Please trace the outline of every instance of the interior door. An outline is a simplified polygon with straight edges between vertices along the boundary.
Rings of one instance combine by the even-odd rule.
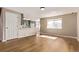
[[[5,12],[6,25],[5,23],[6,28],[5,31],[6,29],[5,33],[6,31],[5,35],[6,34],[5,38],[6,36],[6,40],[8,40],[12,39],[17,38],[18,34],[17,36],[18,30],[17,29],[18,23],[17,25],[18,17],[17,19],[18,15],[18,14],[11,12]]]

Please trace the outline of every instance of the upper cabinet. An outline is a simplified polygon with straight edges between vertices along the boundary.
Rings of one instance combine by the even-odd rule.
[[[29,20],[23,16],[25,15],[23,14],[21,14],[21,22],[22,28],[31,28],[36,27],[36,21]]]

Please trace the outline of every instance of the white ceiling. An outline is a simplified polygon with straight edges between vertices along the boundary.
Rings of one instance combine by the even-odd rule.
[[[73,12],[77,12],[79,9],[79,8],[75,7],[45,7],[45,10],[43,11],[40,10],[40,7],[7,7],[5,8],[9,9],[20,12],[20,13],[24,13],[24,16],[29,19],[36,19],[42,17],[48,17],[53,16],[60,15]]]

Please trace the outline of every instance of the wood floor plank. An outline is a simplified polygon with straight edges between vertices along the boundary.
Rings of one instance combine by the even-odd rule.
[[[57,39],[52,39],[45,37],[41,37],[31,36],[29,37],[22,38],[6,41],[8,42],[0,42],[0,51],[3,52],[64,52],[62,51],[67,52],[69,51],[72,52],[70,51],[74,52],[75,50],[75,52],[79,51],[79,42],[75,39],[71,38],[57,37]]]

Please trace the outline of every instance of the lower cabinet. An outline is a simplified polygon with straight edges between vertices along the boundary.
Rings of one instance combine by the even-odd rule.
[[[18,38],[24,37],[31,36],[36,34],[36,29],[34,28],[23,28],[25,29],[20,29],[18,32]]]

